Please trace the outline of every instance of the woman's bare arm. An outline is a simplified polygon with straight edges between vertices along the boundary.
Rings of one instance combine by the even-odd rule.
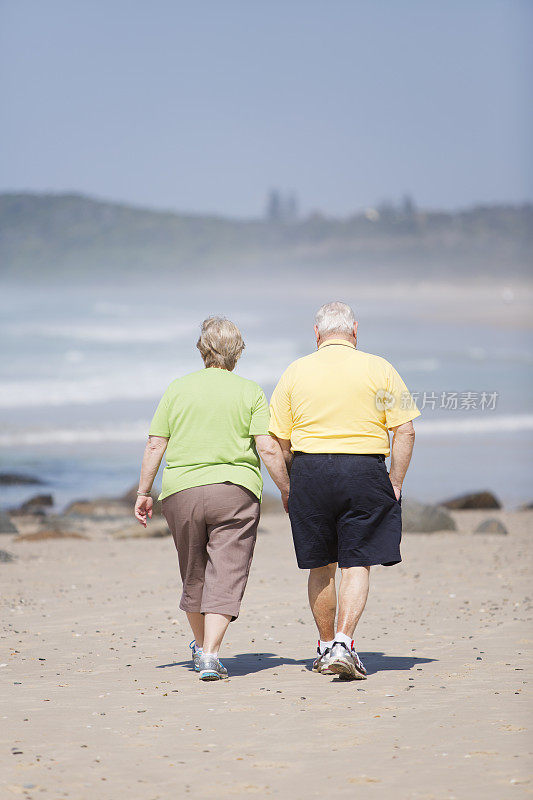
[[[273,480],[280,491],[283,505],[286,512],[288,512],[289,478],[284,458],[278,441],[272,436],[266,434],[254,436],[258,453]]]
[[[150,493],[157,473],[168,444],[168,439],[163,437],[155,436],[149,436],[145,449],[142,462],[140,479],[139,484],[139,492]],[[137,498],[134,512],[135,516],[145,528],[147,524],[147,517],[152,518],[153,502],[152,497],[139,495]]]

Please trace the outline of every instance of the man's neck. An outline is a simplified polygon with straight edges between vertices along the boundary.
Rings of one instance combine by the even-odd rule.
[[[356,347],[356,340],[354,336],[338,335],[333,335],[325,337],[320,337],[317,343],[318,348],[322,345],[335,340],[340,340],[345,341]]]

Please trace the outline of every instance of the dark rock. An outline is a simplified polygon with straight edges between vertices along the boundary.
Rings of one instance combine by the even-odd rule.
[[[0,534],[17,534],[18,531],[15,525],[12,521],[9,514],[7,512],[0,509]]]
[[[132,487],[123,495],[119,498],[116,498],[120,501],[129,505],[135,505],[137,498],[138,483]],[[159,493],[152,489],[151,495],[154,500],[155,501]]]
[[[498,499],[489,491],[465,494],[443,502],[440,505],[446,508],[458,510],[485,509],[500,509],[502,506]]]
[[[137,496],[135,488],[119,498],[106,497],[102,497],[91,500],[82,499],[74,501],[65,508],[64,514],[69,515],[77,515],[87,517],[110,518],[133,514],[133,510]],[[154,501],[153,508],[153,517],[161,516],[161,503],[156,499],[157,493],[153,492],[152,497]]]
[[[474,533],[485,533],[503,535],[507,535],[508,531],[504,524],[499,520],[494,518],[490,518],[483,521],[475,528]]]
[[[0,473],[0,485],[8,486],[13,485],[42,485],[44,482],[38,478],[32,476],[16,473]]]
[[[3,550],[0,550],[0,563],[9,563],[14,561],[15,560],[15,556],[7,551]]]
[[[52,494],[42,494],[40,495],[35,495],[23,503],[18,508],[13,509],[13,513],[20,515],[21,514],[29,514],[44,515],[47,509],[53,506],[54,502]]]
[[[455,522],[451,516],[444,508],[434,505],[426,505],[416,501],[404,499],[402,502],[402,527],[405,532],[419,532],[432,533],[432,532],[457,530]]]
[[[80,500],[74,501],[67,506],[64,511],[64,515],[92,516],[97,517],[120,516],[124,515],[124,503],[108,498],[97,498],[93,500]]]

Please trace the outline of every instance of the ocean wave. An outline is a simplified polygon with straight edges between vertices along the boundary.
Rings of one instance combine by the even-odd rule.
[[[89,444],[107,442],[140,442],[147,437],[149,426],[149,420],[139,420],[129,423],[96,426],[91,428],[52,428],[30,431],[26,430],[0,434],[0,446],[6,447],[36,445],[59,444]]]
[[[55,407],[73,405],[90,405],[121,400],[136,400],[155,399],[161,394],[172,379],[171,375],[154,379],[137,375],[133,372],[122,375],[118,374],[113,378],[71,380],[67,379],[28,381],[7,381],[0,384],[0,409],[24,408]]]
[[[474,435],[484,433],[501,433],[527,431],[533,430],[533,415],[527,414],[505,415],[493,415],[489,412],[485,412],[484,416],[445,420],[423,420],[414,423],[417,435],[430,436],[446,436],[454,434]]]
[[[43,337],[53,339],[67,339],[92,343],[125,344],[129,343],[142,344],[168,343],[186,336],[193,336],[198,332],[199,326],[197,322],[145,322],[139,320],[116,324],[61,324],[39,323],[13,324],[4,326],[4,331],[9,334],[20,337]]]
[[[149,427],[149,419],[142,419],[120,424],[108,424],[84,428],[48,428],[40,430],[22,430],[0,433],[0,446],[6,447],[47,445],[52,444],[96,444],[104,442],[127,443],[141,442],[146,438]],[[501,415],[455,420],[440,420],[415,422],[417,436],[428,437],[446,437],[452,434],[465,437],[489,433],[493,435],[517,432],[533,431],[533,415],[519,414],[517,415]]]
[[[399,362],[399,368],[407,373],[420,372],[435,372],[442,366],[439,360],[435,358],[419,358],[421,359],[405,360]]]

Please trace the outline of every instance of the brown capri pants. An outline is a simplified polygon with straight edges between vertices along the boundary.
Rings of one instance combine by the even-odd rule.
[[[181,490],[163,499],[162,510],[174,539],[177,551],[183,589],[179,607],[186,612],[217,613],[231,615],[233,620],[237,618],[247,582],[255,544],[260,512],[259,499],[250,490],[235,484],[225,482]]]

